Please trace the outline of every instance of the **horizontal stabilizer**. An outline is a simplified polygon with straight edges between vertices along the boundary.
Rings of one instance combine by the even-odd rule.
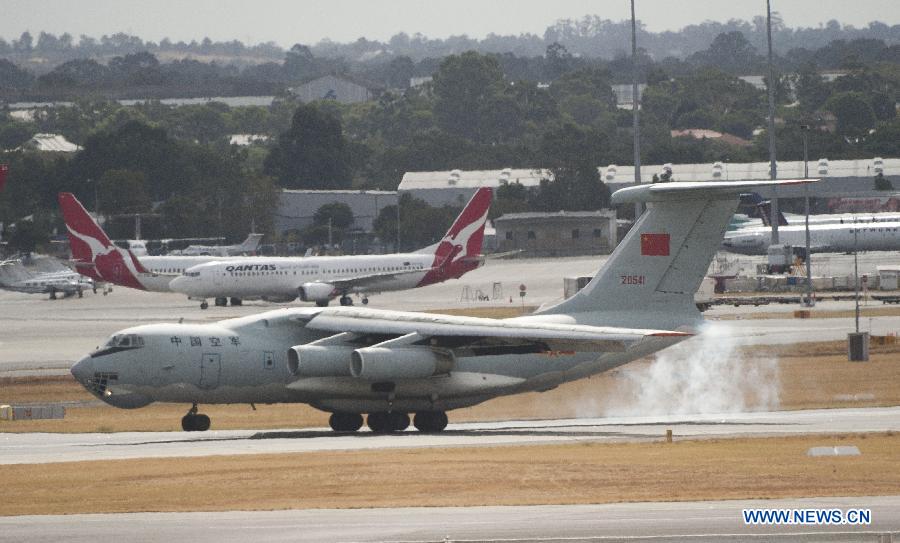
[[[629,187],[616,191],[612,197],[612,203],[617,204],[628,203],[661,201],[684,198],[695,199],[731,198],[735,195],[745,192],[765,187],[798,185],[819,181],[816,179],[799,179],[795,180],[751,181],[683,182],[645,184]]]

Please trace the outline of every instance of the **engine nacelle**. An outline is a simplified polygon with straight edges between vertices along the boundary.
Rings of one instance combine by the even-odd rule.
[[[403,379],[413,379],[426,378],[438,374],[449,372],[454,365],[454,357],[450,352],[437,351],[427,347],[368,347],[354,350],[351,355],[350,372],[353,377],[374,381],[391,381]]]
[[[325,283],[305,283],[299,287],[299,295],[301,300],[307,302],[312,302],[327,301],[331,299],[335,290],[332,285]]]
[[[287,353],[287,365],[290,372],[294,375],[300,377],[343,377],[351,375],[350,364],[353,348],[348,346],[332,345],[323,346],[315,345],[297,345],[289,349]]]

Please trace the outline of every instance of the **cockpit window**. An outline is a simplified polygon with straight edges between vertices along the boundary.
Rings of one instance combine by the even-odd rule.
[[[144,346],[144,340],[142,336],[135,334],[122,334],[112,336],[102,348],[92,353],[92,357],[96,357],[121,351],[140,348]]]

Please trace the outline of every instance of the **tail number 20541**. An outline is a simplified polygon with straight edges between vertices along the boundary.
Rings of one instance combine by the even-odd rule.
[[[645,275],[621,275],[621,285],[645,285]]]

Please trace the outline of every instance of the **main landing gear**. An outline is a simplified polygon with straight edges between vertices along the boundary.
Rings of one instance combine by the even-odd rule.
[[[366,422],[370,430],[374,433],[384,434],[405,431],[410,425],[410,417],[407,413],[393,412],[377,412],[368,414]],[[427,411],[416,413],[412,422],[419,431],[425,433],[435,433],[443,431],[447,427],[448,417],[444,411]],[[333,413],[329,419],[329,423],[332,429],[337,432],[355,432],[363,426],[363,415],[355,413]]]
[[[210,427],[211,422],[207,415],[197,413],[198,407],[196,403],[194,403],[189,411],[182,419],[182,429],[187,432],[194,431],[207,431]]]
[[[353,299],[349,295],[344,295],[339,298],[339,302],[341,306],[350,306],[354,305]],[[361,303],[366,306],[369,302],[368,296],[364,296],[361,299]]]
[[[229,302],[229,298],[225,297],[218,297],[214,299],[214,305],[217,307],[226,307]],[[232,297],[231,296],[230,301],[231,306],[242,306],[242,298]],[[208,309],[209,305],[207,301],[203,300],[200,305],[200,308],[203,310]]]

